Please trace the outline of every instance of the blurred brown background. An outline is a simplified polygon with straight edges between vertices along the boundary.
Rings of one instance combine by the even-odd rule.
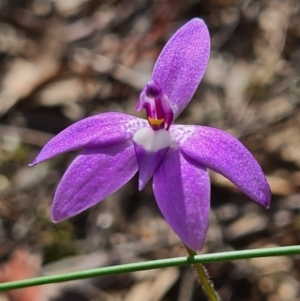
[[[118,111],[135,114],[135,106],[140,90],[150,77],[153,65],[160,51],[170,35],[181,25],[193,17],[202,17],[209,27],[212,40],[212,51],[208,70],[194,98],[177,122],[208,125],[229,131],[243,142],[257,158],[267,175],[273,194],[271,209],[265,210],[241,193],[222,177],[212,173],[212,207],[209,231],[204,252],[247,249],[260,247],[299,244],[300,220],[300,0],[210,0],[206,1],[144,0],[0,0],[0,235],[1,281],[5,281],[116,264],[185,255],[185,251],[158,211],[152,192],[151,183],[140,193],[137,189],[137,178],[100,204],[70,220],[57,224],[50,222],[50,206],[55,187],[69,164],[76,154],[67,154],[32,168],[27,167],[44,144],[54,135],[79,119],[106,111]],[[190,267],[183,267],[57,284],[0,294],[0,301],[80,300],[137,301],[192,301],[205,299]],[[300,300],[300,256],[244,260],[206,265],[223,300],[291,301]]]

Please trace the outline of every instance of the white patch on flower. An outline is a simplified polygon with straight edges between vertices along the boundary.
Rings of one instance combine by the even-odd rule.
[[[172,143],[172,139],[170,133],[167,131],[163,129],[155,131],[152,128],[148,127],[143,127],[138,130],[135,134],[133,138],[134,142],[141,146],[147,151],[151,152],[155,152],[161,149],[163,149],[167,147],[170,147]]]
[[[130,138],[139,130],[139,129],[148,125],[148,122],[144,119],[137,117],[122,125],[122,129],[121,130],[126,132],[129,139]]]
[[[196,132],[196,126],[190,125],[172,125],[170,128],[170,133],[174,141],[175,141],[179,144],[184,144],[188,138]]]

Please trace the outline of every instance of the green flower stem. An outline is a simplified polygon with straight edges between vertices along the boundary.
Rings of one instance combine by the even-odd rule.
[[[193,265],[196,271],[203,289],[203,290],[206,294],[209,300],[210,301],[220,301],[220,298],[214,288],[213,285],[212,281],[209,279],[209,275],[207,271],[203,266],[203,265],[199,263],[196,263]],[[189,256],[193,257],[197,256],[197,253],[193,250],[185,246],[189,255]]]
[[[0,291],[23,288],[26,287],[74,280],[88,278],[118,274],[146,270],[163,268],[177,266],[189,265],[199,263],[206,263],[213,262],[228,261],[240,259],[247,259],[257,257],[279,256],[300,254],[300,246],[289,246],[287,247],[265,248],[240,251],[233,251],[209,254],[196,255],[192,257],[181,257],[148,261],[144,262],[126,264],[99,268],[70,273],[67,273],[59,275],[45,276],[29,279],[10,282],[0,284]]]

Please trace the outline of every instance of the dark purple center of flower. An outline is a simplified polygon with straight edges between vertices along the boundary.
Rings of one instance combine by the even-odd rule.
[[[146,86],[146,90],[145,92],[147,97],[151,98],[155,98],[160,96],[161,92],[161,89],[153,83],[151,83]]]
[[[164,129],[168,130],[173,121],[173,113],[168,96],[164,93],[160,86],[152,81],[146,85],[146,86],[141,93],[137,108],[137,110],[144,108],[146,111],[148,121],[153,130]]]

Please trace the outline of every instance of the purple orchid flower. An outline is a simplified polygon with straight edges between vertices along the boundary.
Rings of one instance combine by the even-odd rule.
[[[109,112],[86,118],[70,126],[48,142],[31,165],[35,165],[62,153],[80,149],[85,149],[72,163],[61,180],[56,191],[52,207],[52,219],[56,222],[69,218],[83,211],[109,196],[127,182],[139,171],[139,190],[143,188],[153,176],[153,190],[158,205],[163,215],[174,231],[189,248],[197,251],[203,247],[208,227],[210,204],[210,182],[207,168],[214,170],[229,179],[242,191],[255,201],[268,208],[270,204],[271,195],[269,186],[259,164],[245,147],[234,137],[218,129],[204,126],[172,124],[174,120],[181,113],[193,96],[208,64],[210,49],[210,39],[207,27],[201,19],[196,18],[187,23],[175,33],[164,48],[155,65],[151,80],[142,91],[137,106],[137,110],[146,109],[147,120],[123,113]]]

